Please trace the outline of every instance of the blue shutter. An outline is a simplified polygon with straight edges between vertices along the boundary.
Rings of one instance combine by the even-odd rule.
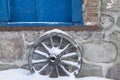
[[[39,22],[71,22],[71,0],[36,0],[37,12],[38,23]]]
[[[82,10],[82,0],[72,0],[72,20],[73,24],[83,25],[85,23],[83,23]]]
[[[0,22],[5,22],[9,20],[9,16],[8,13],[9,15],[8,11],[9,7],[8,9],[8,0],[0,0]]]
[[[27,26],[35,26],[33,25],[39,26],[43,25],[47,26],[50,25],[55,26],[53,25],[62,26],[71,26],[76,25],[74,26],[84,25],[82,14],[82,0],[0,0],[0,27],[1,25],[12,26],[20,26],[18,25]],[[56,24],[50,23],[49,22],[59,22]],[[20,22],[22,23],[17,24],[13,22]],[[35,23],[30,23],[28,22],[33,22]],[[47,21],[48,23],[43,23]],[[6,22],[10,21],[9,22],[9,23]],[[24,23],[25,22],[27,23]]]

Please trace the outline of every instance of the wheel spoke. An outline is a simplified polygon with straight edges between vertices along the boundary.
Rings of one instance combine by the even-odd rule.
[[[36,71],[35,67],[32,67],[32,70],[36,72]]]
[[[67,44],[67,46],[66,46],[62,49],[62,53],[63,52],[69,48],[71,44],[69,44],[71,43]]]
[[[50,49],[47,45],[44,45],[46,44],[42,42],[43,47],[44,47],[49,53]]]
[[[61,60],[62,63],[68,65],[78,68],[79,67],[77,63],[71,61]]]
[[[60,56],[64,55],[64,52],[69,48],[71,44],[69,43],[70,44],[66,44],[68,45],[64,47],[61,51]]]
[[[64,54],[66,55],[61,56],[62,59],[74,56],[78,55],[77,54],[76,52],[71,52],[73,53]]]
[[[41,74],[49,67],[49,64],[47,64],[41,68],[38,72]]]
[[[69,76],[70,74],[71,73],[67,71],[63,65],[59,65],[59,67],[64,74],[64,75]],[[62,73],[61,75],[63,75]]]
[[[59,76],[58,66],[56,66],[56,68],[58,76]]]
[[[54,46],[52,36],[50,36],[50,41],[52,49]]]
[[[60,39],[60,42],[58,48],[60,48],[63,40],[62,36]]]
[[[49,57],[48,54],[38,50],[36,50],[35,49],[34,54],[37,54],[44,57],[48,58]]]
[[[58,71],[57,66],[53,66],[50,73],[50,77],[58,77],[59,75]]]
[[[45,63],[47,62],[47,59],[43,59],[41,60],[32,60],[32,64],[34,64]]]

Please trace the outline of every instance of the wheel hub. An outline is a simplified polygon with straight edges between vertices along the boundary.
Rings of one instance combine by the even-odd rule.
[[[50,56],[49,60],[52,65],[58,65],[60,62],[60,58],[55,55],[50,55]]]
[[[53,55],[50,57],[50,61],[53,63],[56,62],[57,58],[55,55]]]

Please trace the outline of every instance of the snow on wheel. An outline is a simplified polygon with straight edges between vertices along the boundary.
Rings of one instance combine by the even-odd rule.
[[[68,35],[64,32],[60,30],[56,29],[55,29],[48,31],[37,39],[32,46],[31,51],[30,49],[29,60],[29,66],[32,73],[36,72],[40,74],[40,75],[44,75],[54,78],[61,76],[75,76],[75,78],[78,74],[80,70],[81,66],[81,52],[80,48],[74,39],[73,39]]]

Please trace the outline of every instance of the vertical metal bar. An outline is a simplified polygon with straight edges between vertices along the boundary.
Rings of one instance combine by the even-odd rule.
[[[75,24],[73,25],[78,24],[83,25],[85,23],[83,23],[82,10],[82,0],[72,0],[72,22]]]

